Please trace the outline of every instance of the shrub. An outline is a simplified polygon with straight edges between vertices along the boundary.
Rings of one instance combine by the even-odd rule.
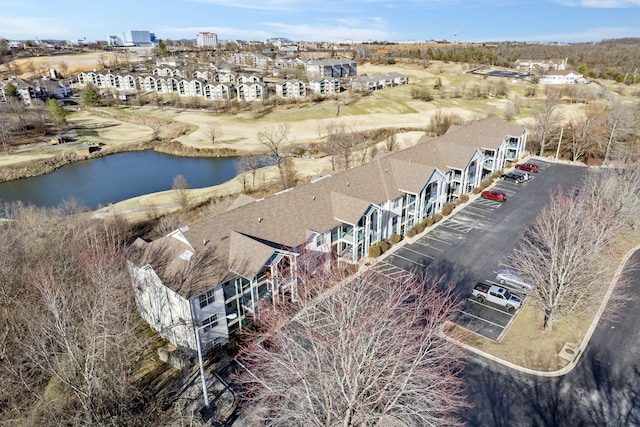
[[[441,213],[443,216],[447,216],[451,214],[453,210],[455,205],[452,203],[448,203],[442,208]]]
[[[400,242],[401,240],[401,236],[398,234],[397,233],[393,233],[390,238],[390,242],[393,244],[396,244]]]
[[[380,248],[382,253],[386,252],[391,246],[392,245],[388,242],[384,241],[381,241],[376,244],[378,244]]]
[[[482,188],[480,187],[474,187],[472,191],[473,194],[479,194],[482,190]]]
[[[369,257],[374,258],[375,258],[379,257],[382,253],[382,251],[379,245],[380,244],[375,243],[369,247],[368,253]]]
[[[425,225],[425,227],[431,227],[435,222],[433,218],[432,217],[428,217],[423,221]]]
[[[406,231],[405,235],[408,237],[414,237],[417,233],[414,227],[412,227]]]
[[[416,224],[412,227],[416,229],[416,233],[418,234],[423,232],[425,228],[425,225],[421,222],[420,222]]]
[[[434,222],[435,223],[439,222],[442,218],[442,215],[438,213],[434,213],[432,216],[432,218]]]
[[[458,204],[460,204],[465,203],[469,201],[469,196],[467,194],[463,194],[459,196],[458,200]]]

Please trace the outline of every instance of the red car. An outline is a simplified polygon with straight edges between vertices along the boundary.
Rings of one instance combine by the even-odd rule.
[[[520,164],[516,165],[516,168],[524,171],[537,173],[538,171],[538,165],[533,163],[522,163],[524,164]]]
[[[506,201],[507,197],[505,193],[500,191],[488,190],[481,192],[481,196],[488,199],[495,200],[503,202]]]

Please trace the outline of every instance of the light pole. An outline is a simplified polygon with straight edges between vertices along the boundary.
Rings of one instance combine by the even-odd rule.
[[[562,127],[561,130],[559,139],[555,156],[555,161],[559,160],[558,159],[559,153],[563,135],[564,127]],[[568,130],[571,130],[571,127],[568,127]]]
[[[199,367],[202,385],[204,402],[207,410],[209,409],[210,405],[205,376],[202,351],[202,345],[200,335],[200,331],[208,325],[199,326],[196,324],[194,324],[194,329],[196,341],[197,354],[198,354]],[[237,313],[232,313],[224,317],[228,320],[233,320],[237,318]]]
[[[204,326],[195,326],[196,343],[199,362],[199,366],[202,385],[203,391],[203,395],[206,409],[208,410],[210,405],[206,383],[205,379],[205,375],[203,362],[202,351],[200,336],[200,330]]]

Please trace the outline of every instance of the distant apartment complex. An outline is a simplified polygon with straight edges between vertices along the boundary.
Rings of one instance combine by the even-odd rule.
[[[44,76],[42,79],[27,79],[12,77],[10,79],[0,82],[0,103],[4,103],[8,101],[7,90],[7,86],[10,84],[15,87],[20,98],[25,105],[32,105],[35,99],[45,100],[49,98],[61,99],[67,97],[72,93],[69,85],[64,81]]]
[[[216,48],[218,45],[217,35],[215,33],[207,32],[199,32],[196,37],[196,45],[201,48]]]
[[[375,90],[404,84],[408,84],[408,76],[398,73],[392,73],[361,78],[357,78],[357,65],[355,61],[343,59],[321,60],[280,59],[276,61],[262,54],[250,53],[235,53],[229,57],[234,66],[227,63],[211,64],[200,64],[196,67],[192,66],[177,66],[178,61],[173,62],[170,67],[166,60],[148,73],[135,73],[131,72],[117,73],[108,71],[102,72],[82,72],[76,77],[80,87],[90,83],[98,88],[121,92],[156,92],[160,94],[175,94],[179,96],[202,97],[208,101],[225,101],[233,99],[243,102],[263,101],[271,96],[289,99],[299,99],[312,95],[324,97],[340,93],[344,86],[350,85],[354,90]],[[266,81],[256,72],[270,66],[285,69],[305,69],[309,81],[297,79],[273,79]],[[236,73],[231,70],[245,67],[246,73]]]

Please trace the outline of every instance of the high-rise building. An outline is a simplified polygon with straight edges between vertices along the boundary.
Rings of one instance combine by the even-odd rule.
[[[155,34],[148,31],[134,30],[123,32],[122,37],[112,35],[108,36],[108,44],[111,46],[154,46],[155,42]]]
[[[201,32],[197,34],[196,41],[197,47],[212,47],[214,48],[218,46],[217,36],[215,33],[207,32]]]

